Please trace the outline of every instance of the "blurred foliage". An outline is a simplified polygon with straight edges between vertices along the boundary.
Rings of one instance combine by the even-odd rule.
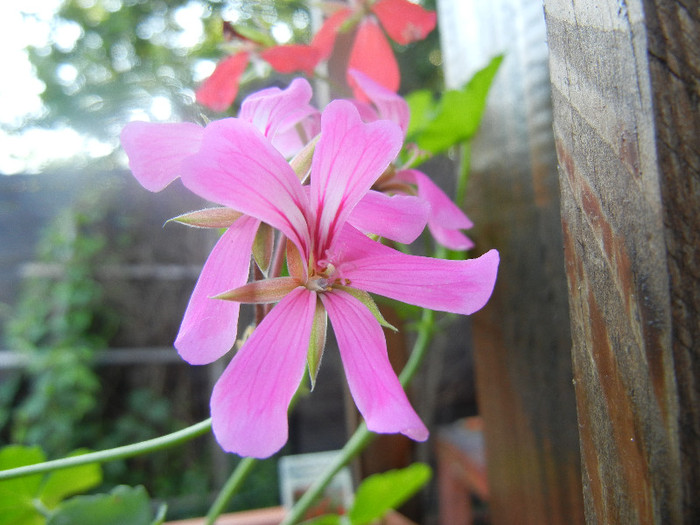
[[[61,455],[76,447],[75,429],[84,417],[98,405],[99,380],[93,370],[93,361],[97,352],[106,347],[109,338],[116,328],[116,316],[103,306],[101,287],[94,277],[93,262],[105,245],[105,238],[98,232],[91,230],[95,222],[94,209],[80,212],[67,212],[57,218],[45,232],[38,248],[39,269],[50,274],[26,279],[13,315],[6,327],[7,346],[26,356],[29,364],[23,378],[18,376],[13,381],[16,388],[22,387],[21,400],[10,418],[9,409],[14,397],[5,392],[7,405],[2,408],[4,422],[10,425],[12,440],[17,443],[40,444],[50,455]]]
[[[0,525],[43,525],[52,514],[60,511],[61,503],[68,497],[89,490],[101,484],[102,474],[99,464],[89,464],[59,470],[46,474],[37,474],[8,480],[0,481]],[[11,445],[0,449],[0,471],[40,463],[47,459],[40,447],[25,447],[17,445]],[[86,451],[76,451],[71,455],[78,455]]]
[[[133,113],[138,110],[148,113],[157,97],[163,97],[171,103],[172,118],[178,120],[196,120],[201,109],[194,104],[194,90],[201,60],[217,60],[225,55],[222,19],[235,19],[237,23],[268,30],[282,21],[295,39],[308,39],[310,18],[303,2],[296,0],[231,1],[225,2],[198,0],[66,0],[53,21],[54,33],[67,36],[54,38],[49,46],[29,49],[30,59],[35,67],[37,76],[46,86],[42,96],[46,111],[36,124],[46,126],[65,124],[81,132],[105,140],[114,139]]]

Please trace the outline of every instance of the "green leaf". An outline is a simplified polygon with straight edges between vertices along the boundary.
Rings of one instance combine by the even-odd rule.
[[[407,141],[411,141],[413,136],[425,128],[433,118],[436,111],[436,103],[430,90],[426,89],[422,89],[411,92],[404,98],[408,104],[410,112],[410,119],[406,134]]]
[[[97,463],[83,465],[59,470],[55,471],[48,475],[46,480],[40,490],[39,497],[47,508],[52,509],[58,505],[64,498],[86,491],[99,485],[102,481],[102,471],[101,466]],[[86,450],[78,450],[69,455],[76,456],[89,452]]]
[[[363,525],[368,524],[382,517],[390,510],[397,508],[406,501],[422,487],[431,478],[431,470],[428,465],[421,463],[415,463],[406,468],[373,475],[364,480],[358,488],[353,505],[349,514],[350,520],[353,525]]]
[[[101,494],[86,496],[75,496],[61,505],[48,521],[46,525],[69,525],[93,523],[103,525],[151,525],[154,520],[148,495],[143,486],[131,487],[121,485],[115,488],[108,494]]]
[[[476,73],[464,88],[460,90],[449,90],[444,93],[440,101],[437,114],[433,120],[423,128],[416,138],[418,146],[435,154],[441,153],[453,146],[470,139],[475,135],[483,114],[489,89],[503,59],[502,54],[493,58],[486,67]]]
[[[44,523],[45,519],[33,503],[42,481],[42,474],[37,474],[8,480],[0,482],[0,525],[39,525]],[[39,463],[45,461],[45,456],[39,447],[25,447],[17,445],[11,445],[0,449],[0,470],[4,470]]]

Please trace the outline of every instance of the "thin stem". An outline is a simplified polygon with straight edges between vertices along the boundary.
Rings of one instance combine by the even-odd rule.
[[[337,473],[367,447],[376,435],[367,429],[366,424],[362,422],[343,448],[338,456],[326,469],[322,474],[309,488],[293,507],[284,519],[280,525],[292,525],[302,520],[308,510],[321,494]],[[424,309],[419,327],[419,332],[408,361],[398,378],[405,389],[416,373],[426,354],[434,332],[435,313],[431,310]]]
[[[97,463],[102,463],[149,453],[175,446],[188,441],[206,433],[211,429],[211,418],[184,429],[157,438],[111,449],[34,464],[16,468],[0,471],[0,481],[35,474],[39,474],[86,464]]]
[[[238,490],[253,468],[257,463],[257,459],[246,457],[240,461],[223,487],[208,512],[206,518],[205,525],[214,525],[216,519],[221,515],[229,501]]]
[[[459,156],[458,177],[456,193],[455,199],[457,204],[460,208],[464,208],[464,201],[466,193],[467,184],[469,179],[470,169],[471,147],[470,142],[466,141],[460,144],[459,149]]]

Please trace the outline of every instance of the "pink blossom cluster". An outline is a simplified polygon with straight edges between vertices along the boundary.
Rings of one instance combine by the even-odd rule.
[[[244,99],[238,117],[214,121],[203,127],[188,123],[128,123],[121,135],[134,177],[147,189],[158,192],[177,178],[193,193],[219,206],[180,216],[180,223],[226,229],[206,261],[192,295],[175,342],[178,352],[189,364],[208,364],[229,353],[237,339],[240,304],[261,304],[267,313],[237,351],[214,387],[211,402],[213,432],[223,449],[244,456],[269,457],[288,441],[288,406],[307,372],[314,381],[325,343],[328,320],[334,331],[351,394],[370,431],[382,433],[401,433],[419,442],[428,438],[428,431],[407,398],[389,362],[383,328],[386,324],[372,298],[373,294],[430,309],[468,315],[484,307],[494,287],[500,257],[494,249],[475,259],[447,260],[406,254],[385,244],[384,239],[410,244],[428,226],[435,238],[449,248],[466,249],[473,244],[461,231],[472,223],[424,173],[397,165],[409,117],[405,100],[361,72],[353,71],[351,77],[366,101],[334,100],[321,113],[311,105],[312,90],[307,80],[295,79],[287,89],[269,88]],[[256,244],[266,244],[275,239],[270,256],[252,257]],[[263,278],[249,281],[252,263]]]

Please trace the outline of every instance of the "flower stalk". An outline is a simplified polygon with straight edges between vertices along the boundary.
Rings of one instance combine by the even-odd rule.
[[[211,431],[211,418],[178,431],[152,439],[111,449],[34,464],[16,468],[0,471],[0,481],[36,474],[41,474],[72,467],[94,463],[103,463],[150,453],[182,444]]]

